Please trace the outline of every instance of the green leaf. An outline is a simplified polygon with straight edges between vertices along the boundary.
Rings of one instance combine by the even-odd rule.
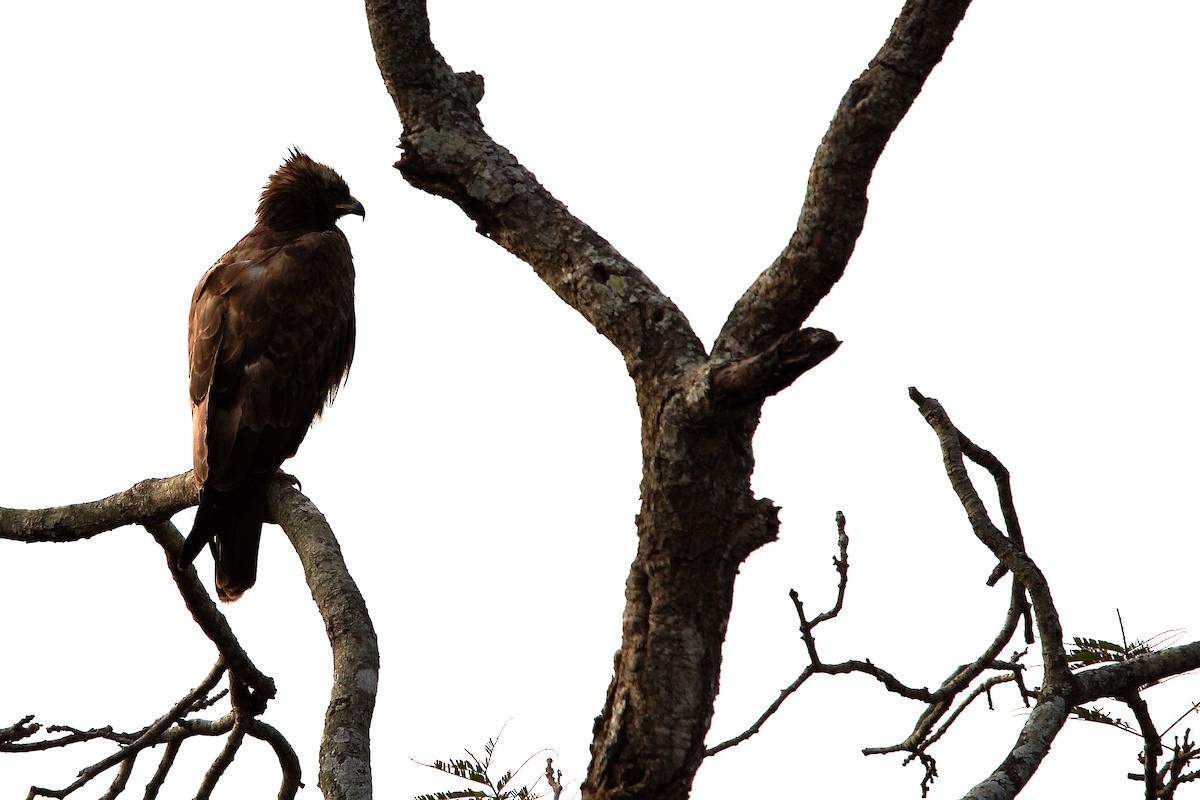
[[[1107,725],[1128,731],[1133,731],[1132,727],[1127,723],[1097,708],[1081,706],[1077,706],[1072,709],[1072,713],[1076,715],[1079,719]]]

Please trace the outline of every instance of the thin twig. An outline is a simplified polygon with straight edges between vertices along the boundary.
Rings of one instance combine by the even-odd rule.
[[[232,763],[244,739],[246,732],[244,727],[235,723],[234,728],[227,739],[222,749],[205,774],[194,800],[209,800],[216,785],[227,769]]]
[[[193,705],[208,694],[227,670],[223,658],[218,658],[217,662],[198,687],[194,688],[154,723],[145,729],[136,739],[100,761],[80,771],[78,779],[66,788],[59,790],[50,790],[39,787],[32,787],[28,798],[41,797],[63,798],[80,788],[98,775],[119,763],[135,755],[143,749],[159,744],[162,736],[171,725],[181,720]]]
[[[561,781],[562,775],[561,770],[554,770],[553,765],[553,759],[548,757],[546,760],[545,776],[548,784],[551,788],[554,800],[559,800],[563,789]]]
[[[154,773],[147,785],[144,796],[144,800],[156,800],[158,793],[175,761],[184,740],[179,738],[166,743],[164,750]]]
[[[1158,759],[1163,753],[1160,739],[1151,717],[1147,703],[1136,690],[1131,690],[1122,700],[1132,711],[1138,724],[1144,744],[1143,755],[1143,774],[1145,782],[1145,796],[1147,800],[1156,800],[1159,796]],[[1121,633],[1124,638],[1123,624]]]
[[[114,800],[123,792],[127,785],[128,781],[136,762],[137,753],[133,753],[126,757],[121,763],[116,776],[106,792],[97,799],[99,800]]]

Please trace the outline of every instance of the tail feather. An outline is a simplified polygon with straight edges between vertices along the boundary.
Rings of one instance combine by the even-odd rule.
[[[224,602],[233,602],[255,583],[259,543],[267,506],[266,481],[254,480],[228,491],[222,491],[207,487],[203,488],[193,527],[186,540],[177,565],[180,569],[184,569],[193,561],[205,544],[209,545],[215,561],[215,580],[217,596]]]

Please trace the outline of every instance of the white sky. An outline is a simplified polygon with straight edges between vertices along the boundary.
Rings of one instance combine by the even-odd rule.
[[[412,189],[390,168],[401,128],[377,74],[360,5],[308,2],[72,3],[6,6],[0,30],[3,280],[0,296],[0,506],[35,507],[90,500],[191,467],[184,345],[188,299],[202,271],[250,227],[259,188],[293,144],[341,171],[369,214],[343,223],[357,257],[359,346],[349,385],[288,467],[333,524],[380,632],[383,672],[374,732],[378,798],[460,787],[415,764],[478,747],[509,720],[498,760],[511,767],[546,746],[577,789],[616,650],[638,500],[638,423],[632,389],[616,351],[539,283],[528,267],[481,238],[457,207]],[[844,279],[811,319],[846,342],[836,356],[767,404],[757,444],[756,490],[783,506],[781,541],[750,557],[739,580],[712,743],[744,729],[805,664],[788,589],[819,609],[833,601],[834,511],[845,511],[852,540],[850,595],[841,619],[819,629],[825,660],[868,657],[913,685],[934,685],[991,639],[1009,593],[982,585],[993,563],[971,536],[942,471],[935,439],[904,394],[910,384],[943,401],[954,420],[1011,468],[1029,549],[1049,577],[1068,634],[1118,639],[1117,607],[1132,638],[1200,627],[1195,600],[1196,380],[1197,180],[1194,41],[1200,7],[1182,0],[1140,2],[979,1],[878,165],[865,231]],[[454,68],[484,74],[486,127],[576,213],[652,277],[711,343],[734,300],[780,250],[794,226],[812,153],[843,91],[879,47],[902,1],[725,3],[433,2],[434,41]],[[40,722],[138,729],[206,674],[215,656],[174,593],[160,551],[140,528],[61,547],[0,544],[0,727],[35,712]],[[918,768],[858,751],[903,739],[920,710],[861,678],[818,681],[792,699],[758,737],[702,766],[693,797],[839,795],[918,797]],[[316,752],[330,679],[324,631],[282,534],[268,527],[257,587],[228,612],[246,647],[281,690],[266,715],[300,750],[309,798],[317,797]],[[1132,737],[1072,722],[1025,796],[1060,797],[1067,787],[1108,797],[1140,797]],[[957,797],[997,763],[1025,717],[1013,691],[997,691],[995,712],[974,711],[940,747],[935,798]],[[70,756],[0,757],[0,796],[21,797],[31,783],[59,787],[105,749]],[[264,747],[247,748],[218,797],[273,796],[277,772]],[[1197,699],[1192,678],[1149,694],[1160,727]],[[199,761],[169,783],[163,797],[191,797]],[[148,758],[127,790],[138,797],[156,758]]]

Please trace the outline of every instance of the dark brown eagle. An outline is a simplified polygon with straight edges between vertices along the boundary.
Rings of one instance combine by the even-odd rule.
[[[216,591],[221,601],[233,601],[254,584],[261,531],[266,513],[268,483],[284,460],[294,455],[308,430],[349,372],[355,345],[354,272],[348,239],[334,223],[345,214],[366,214],[337,172],[293,149],[282,166],[270,177],[260,198],[255,227],[203,275],[191,301],[188,334],[193,432],[194,478],[200,490],[199,508],[177,565],[184,570],[208,543],[214,555]]]

